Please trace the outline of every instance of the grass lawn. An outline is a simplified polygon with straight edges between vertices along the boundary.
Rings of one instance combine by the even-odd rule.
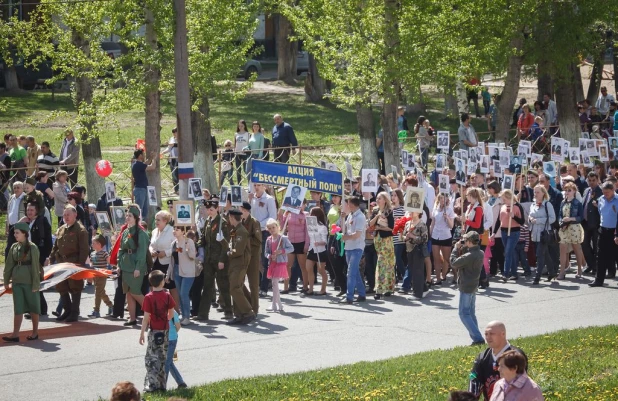
[[[467,389],[467,378],[473,361],[482,347],[458,347],[450,350],[437,350],[376,362],[366,362],[320,370],[293,374],[228,380],[159,395],[147,395],[144,399],[152,401],[163,401],[172,395],[192,400],[382,400],[412,400],[445,401],[452,390]],[[605,326],[562,331],[550,334],[510,340],[523,349],[529,357],[530,375],[542,389],[546,400],[591,401],[618,400],[618,326]],[[182,350],[178,355],[182,360]]]

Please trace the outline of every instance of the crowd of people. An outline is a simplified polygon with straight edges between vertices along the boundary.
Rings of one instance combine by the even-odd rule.
[[[2,339],[7,342],[18,342],[23,315],[32,320],[33,330],[26,340],[37,340],[39,318],[48,314],[47,301],[39,289],[45,265],[65,262],[111,270],[118,285],[112,297],[105,295],[106,279],[94,279],[95,303],[90,318],[101,317],[101,301],[108,307],[107,316],[123,319],[127,310],[126,326],[136,326],[142,313],[140,344],[147,342],[145,391],[165,390],[170,371],[180,386],[186,385],[172,362],[177,332],[183,326],[214,319],[213,309],[232,325],[246,325],[258,318],[260,303],[272,294],[267,312],[285,313],[282,297],[297,291],[308,297],[329,295],[329,285],[343,304],[366,302],[368,294],[380,301],[399,294],[421,300],[434,287],[452,285],[459,289],[459,315],[475,346],[489,340],[480,333],[475,313],[475,298],[479,288],[487,289],[491,281],[516,282],[523,277],[538,286],[544,274],[547,282],[557,286],[570,272],[571,253],[577,262],[576,281],[588,273],[596,276],[590,287],[604,286],[604,281],[615,277],[617,259],[600,255],[618,255],[618,228],[617,165],[599,162],[592,168],[563,162],[557,174],[549,174],[541,160],[504,169],[500,174],[469,172],[460,178],[451,158],[443,170],[429,170],[428,144],[419,140],[419,161],[403,175],[394,173],[377,177],[378,190],[366,192],[360,176],[344,178],[344,192],[328,194],[312,191],[297,214],[280,209],[273,187],[253,181],[240,207],[232,207],[231,194],[223,198],[205,189],[196,207],[196,222],[192,228],[174,223],[174,201],[168,201],[168,210],[158,210],[149,226],[146,172],[156,167],[156,153],[148,160],[143,150],[136,150],[133,168],[135,204],[126,206],[124,224],[113,234],[100,232],[94,213],[122,205],[120,198],[109,202],[105,192],[96,205],[84,202],[86,188],[75,184],[78,169],[66,170],[79,150],[72,133],[68,130],[58,159],[44,142],[40,148],[29,138],[27,151],[9,135],[11,168],[33,166],[21,182],[14,179],[7,205],[7,242],[4,284],[13,291],[15,317],[13,334]],[[79,319],[84,280],[67,279],[55,285],[61,299],[54,313],[58,321],[75,322]],[[265,158],[263,130],[256,120],[249,136],[245,121],[239,121],[232,154],[249,152],[248,158]],[[529,383],[520,357],[496,348],[485,358],[496,365],[509,385]],[[275,161],[288,162],[290,147],[297,145],[292,128],[276,114],[273,141]],[[485,144],[479,141],[466,113],[458,132],[459,148],[478,156],[488,154]],[[422,211],[407,211],[408,188],[424,188]],[[413,131],[424,139],[428,134],[424,120],[419,119]],[[318,221],[317,235],[308,235],[307,222],[309,215]],[[449,176],[449,188],[438,186],[439,175]],[[487,382],[474,385],[470,389],[477,398]],[[58,231],[52,236],[51,211],[58,219]],[[177,145],[171,140],[166,152],[172,155]],[[244,161],[234,156],[237,169],[244,169]],[[399,123],[405,130],[407,123],[400,112]],[[511,173],[514,184],[502,181]],[[221,175],[233,183],[233,173]],[[526,106],[521,113],[527,121]],[[0,152],[8,147],[0,143]]]

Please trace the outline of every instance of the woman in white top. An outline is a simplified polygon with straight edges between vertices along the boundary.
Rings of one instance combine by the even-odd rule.
[[[436,285],[441,285],[443,280],[445,280],[448,272],[450,257],[452,249],[452,230],[456,216],[448,196],[440,192],[436,198],[432,213],[432,220],[430,230],[433,257],[435,266],[434,267],[436,278]]]
[[[246,173],[246,162],[245,149],[248,148],[250,136],[247,125],[245,120],[238,120],[237,127],[234,139],[234,143],[235,161],[237,180],[240,185],[243,171]]]
[[[155,214],[155,227],[152,232],[149,250],[153,259],[153,270],[159,270],[168,275],[172,269],[170,265],[172,252],[172,243],[174,240],[174,232],[173,227],[169,225],[173,215],[167,211],[161,210]],[[169,290],[176,304],[176,309],[178,312],[180,308],[178,291],[174,281],[170,281],[165,284],[164,288]]]
[[[325,268],[327,259],[326,246],[328,243],[328,231],[325,214],[319,206],[311,209],[310,216],[316,217],[318,222],[318,229],[316,234],[309,231],[309,237],[310,241],[305,268],[309,288],[305,295],[309,296],[312,295],[326,295],[327,275]],[[318,271],[321,277],[321,291],[316,294],[312,291],[315,279],[314,274],[314,266],[318,264]]]
[[[55,214],[58,219],[58,226],[61,227],[63,212],[68,200],[69,187],[67,183],[68,173],[63,170],[58,170],[55,175],[56,179],[52,186],[54,195],[54,208]]]

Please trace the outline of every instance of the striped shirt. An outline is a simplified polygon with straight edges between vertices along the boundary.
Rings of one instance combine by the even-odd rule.
[[[402,218],[405,214],[404,208],[403,206],[399,206],[394,208],[393,208],[392,212],[394,219],[395,223],[396,223],[398,219]],[[394,245],[402,244],[406,243],[405,242],[401,240],[399,235],[397,234],[392,236]]]
[[[43,154],[39,155],[36,162],[38,165],[40,170],[45,171],[49,173],[53,173],[57,169],[59,165],[59,160],[51,151],[47,155]]]
[[[107,269],[108,266],[107,261],[108,254],[105,250],[101,250],[99,251],[93,251],[90,256],[91,266],[93,268],[103,269]]]
[[[529,229],[527,225],[524,225],[520,227],[520,235],[519,242],[523,242],[524,244],[524,251],[527,252],[529,247],[530,239],[530,233]]]

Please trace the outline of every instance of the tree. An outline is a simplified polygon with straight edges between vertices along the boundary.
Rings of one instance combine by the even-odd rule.
[[[310,102],[314,103],[322,100],[326,92],[326,81],[320,76],[318,68],[317,63],[312,53],[308,53],[308,70],[307,75],[305,79],[305,99]]]
[[[297,75],[297,61],[296,57],[298,52],[298,42],[292,38],[293,30],[292,23],[283,15],[279,14],[276,16],[277,20],[277,33],[276,37],[277,45],[278,71],[278,79],[288,83],[293,83]]]

